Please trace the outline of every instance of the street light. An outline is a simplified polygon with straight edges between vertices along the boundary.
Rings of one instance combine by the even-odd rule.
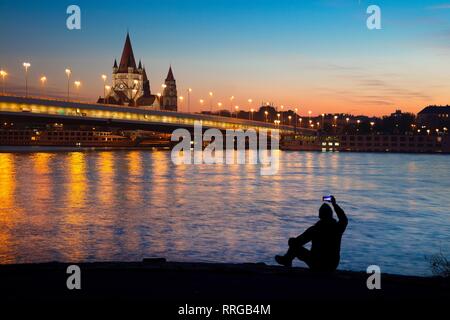
[[[28,97],[28,70],[31,65],[29,62],[25,62],[24,61],[23,66],[25,68],[25,72],[26,88],[26,92],[25,96]]]
[[[219,112],[219,115],[221,115],[221,110],[222,104],[223,103],[219,102],[217,104]]]
[[[105,89],[109,96],[110,89],[111,91],[111,86],[107,85],[106,84]],[[105,101],[105,104],[107,104],[107,101]]]
[[[302,126],[302,120],[304,119],[300,118],[299,117],[300,127]]]
[[[268,111],[266,111],[264,112],[265,116],[265,121],[267,124],[268,120]]]
[[[79,88],[81,84],[81,82],[79,81],[75,81],[74,84],[76,88],[78,97],[79,99]]]
[[[233,102],[235,98],[235,96],[231,96],[230,99],[230,111],[232,116],[233,110],[232,111],[233,108]]]
[[[294,126],[295,132],[297,132],[297,122],[298,112],[298,108],[295,108],[294,111],[295,111]]]
[[[187,92],[188,100],[188,113],[190,113],[190,95],[192,91],[192,88],[188,88]]]
[[[40,79],[42,86],[42,94],[44,97],[45,93],[44,95],[45,88],[45,84],[47,80],[46,76],[42,76]]]
[[[253,114],[255,110],[252,108],[250,110],[251,116],[251,120],[254,120],[253,117],[254,119]]]
[[[104,97],[104,101],[106,101],[106,84],[107,76],[103,74],[101,77],[103,81],[104,85],[103,84]]]
[[[213,92],[209,92],[209,97],[210,111],[212,114],[213,105],[212,107],[212,102]]]
[[[2,93],[5,94],[5,77],[9,74],[6,71],[2,70],[0,70],[0,74],[2,77]]]
[[[202,109],[203,108],[204,100],[205,99],[201,99],[199,100],[201,108]]]
[[[184,97],[182,96],[179,97],[180,103],[180,111],[182,109],[181,106],[184,99]]]
[[[236,120],[238,118],[238,114],[239,106],[236,105],[235,107],[236,113]]]
[[[291,121],[292,117],[290,114],[288,117],[289,123],[289,127],[291,125]]]
[[[70,97],[70,82],[71,70],[67,68],[66,70],[65,68],[65,72],[66,74],[68,79],[67,86],[67,101],[69,101]]]

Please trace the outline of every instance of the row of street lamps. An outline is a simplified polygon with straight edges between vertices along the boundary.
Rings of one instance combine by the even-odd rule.
[[[25,73],[25,96],[28,97],[28,86],[29,70],[31,67],[31,63],[29,62],[23,62],[22,66],[24,67]],[[67,100],[69,100],[70,96],[70,79],[72,72],[68,67],[65,71],[68,80],[67,85]],[[0,75],[2,78],[2,94],[5,94],[5,86],[6,88],[5,78],[9,75],[4,69],[0,70]],[[40,81],[42,86],[43,92],[45,88],[45,84],[47,83],[47,77],[44,75],[40,77]],[[81,87],[81,82],[77,80],[78,81],[74,81],[74,85],[78,92],[80,85]]]

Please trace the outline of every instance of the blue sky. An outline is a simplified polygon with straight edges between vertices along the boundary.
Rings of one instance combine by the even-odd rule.
[[[49,92],[64,92],[64,69],[69,66],[83,85],[80,95],[86,99],[94,99],[102,92],[101,73],[110,76],[113,60],[120,57],[126,31],[130,32],[136,58],[141,58],[148,69],[153,92],[157,92],[166,75],[169,64],[173,65],[181,96],[189,86],[193,88],[193,99],[206,98],[208,92],[213,90],[215,102],[221,101],[225,106],[230,95],[236,96],[236,103],[245,106],[248,98],[258,101],[270,101],[316,112],[346,112],[376,114],[392,112],[396,107],[415,112],[428,103],[450,103],[450,1],[411,1],[319,0],[315,1],[267,0],[234,0],[74,1],[15,1],[3,0],[0,4],[0,67],[9,71],[8,86],[20,88],[23,81],[22,61],[31,61],[30,82],[38,87],[38,78],[44,74],[48,77]],[[82,30],[70,32],[66,27],[66,7],[71,4],[80,5],[82,15]],[[382,30],[371,31],[366,28],[366,9],[371,4],[379,5],[382,11]]]

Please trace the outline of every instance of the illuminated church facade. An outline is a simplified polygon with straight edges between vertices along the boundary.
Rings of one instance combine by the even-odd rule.
[[[162,110],[177,111],[177,101],[178,101],[176,84],[171,65],[169,69],[162,94],[152,94],[151,89],[150,82],[148,78],[145,66],[143,66],[141,60],[137,65],[134,55],[129,34],[127,34],[119,65],[116,60],[114,61],[112,77],[112,85],[105,98],[99,98],[98,102],[101,103],[140,107],[151,107],[155,109]]]

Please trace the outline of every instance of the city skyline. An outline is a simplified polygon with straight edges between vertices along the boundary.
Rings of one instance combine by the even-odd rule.
[[[119,59],[126,33],[129,29],[137,59],[145,60],[153,93],[160,92],[168,64],[173,66],[179,88],[179,96],[186,97],[188,88],[192,88],[191,99],[191,111],[200,111],[199,100],[203,99],[208,104],[209,92],[213,92],[213,107],[218,110],[218,102],[224,110],[238,104],[244,110],[258,107],[261,102],[269,101],[279,106],[298,108],[301,115],[311,110],[314,114],[329,113],[348,113],[380,116],[398,109],[416,113],[428,104],[447,105],[450,100],[448,71],[450,67],[449,47],[444,41],[449,40],[450,14],[449,6],[442,2],[412,1],[408,6],[381,1],[377,3],[382,9],[383,29],[369,31],[366,26],[368,1],[314,1],[300,4],[290,1],[282,1],[277,4],[267,1],[250,2],[230,1],[186,1],[171,1],[123,2],[111,1],[108,5],[78,1],[82,15],[82,30],[69,31],[65,26],[67,4],[55,5],[47,0],[38,4],[19,1],[1,4],[1,11],[10,13],[1,18],[0,42],[6,44],[0,54],[0,67],[8,72],[6,82],[8,91],[24,92],[25,78],[22,62],[30,62],[29,87],[31,93],[43,91],[40,80],[45,75],[45,94],[65,96],[65,68],[71,68],[74,81],[81,81],[78,97],[94,102],[103,92],[102,74],[107,75],[107,83],[111,82],[111,67],[114,59]],[[181,110],[186,110],[186,100],[181,105]],[[103,19],[105,24],[97,23]]]

